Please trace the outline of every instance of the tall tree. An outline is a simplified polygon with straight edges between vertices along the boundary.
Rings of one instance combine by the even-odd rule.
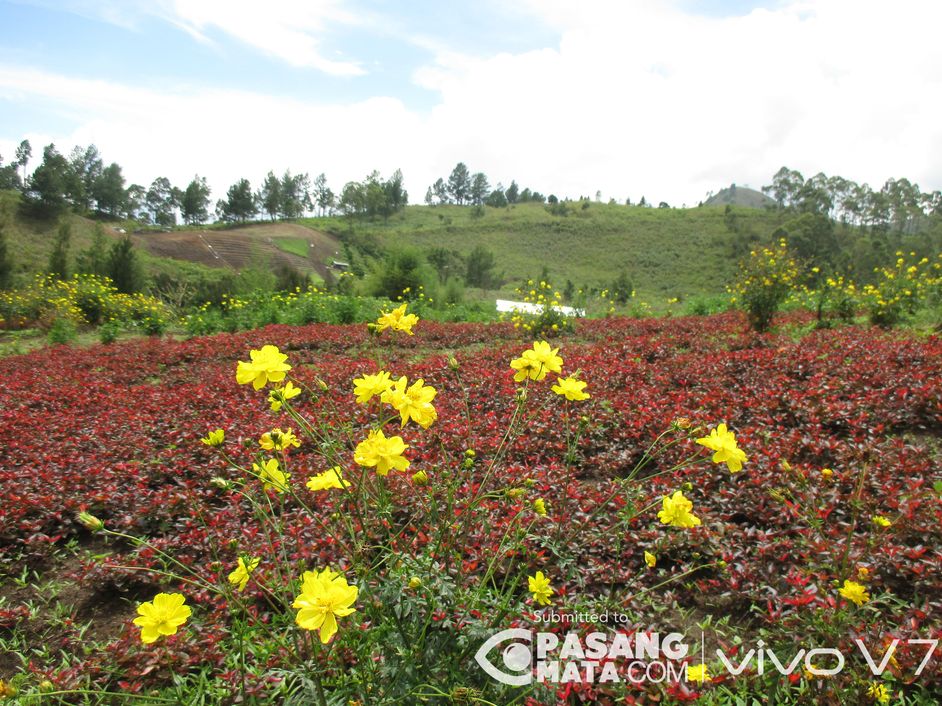
[[[205,178],[195,175],[182,194],[180,205],[182,217],[185,223],[193,225],[202,223],[208,220],[209,214],[210,195],[211,191]]]
[[[108,257],[108,275],[119,292],[132,294],[140,289],[140,273],[135,251],[130,236],[126,236],[114,243],[110,249]]]
[[[463,205],[470,195],[470,175],[467,167],[463,162],[459,162],[455,167],[451,173],[448,180],[448,192],[456,204]]]
[[[101,171],[101,173],[95,181],[92,190],[92,196],[96,203],[98,210],[114,217],[119,215],[125,207],[128,199],[128,195],[125,189],[125,180],[120,166],[116,163],[112,163]]]
[[[470,191],[470,199],[473,205],[483,205],[489,192],[490,186],[486,174],[479,172],[474,174],[471,180]]]
[[[63,280],[68,279],[68,257],[70,245],[71,233],[71,226],[67,220],[63,220],[59,225],[52,252],[50,254],[47,270],[50,275],[58,279]]]
[[[53,143],[44,148],[42,162],[34,171],[30,178],[29,193],[35,209],[39,216],[48,218],[58,215],[66,206],[66,191],[70,168],[68,161],[56,149]]]
[[[332,191],[328,186],[325,174],[321,173],[314,181],[313,186],[313,197],[320,211],[320,215],[327,215],[334,205],[335,200],[335,196]]]
[[[229,188],[226,200],[217,202],[217,211],[222,220],[244,222],[255,215],[259,211],[249,180],[243,178]]]
[[[102,173],[103,163],[98,150],[94,144],[84,148],[79,146],[74,147],[69,158],[70,169],[67,190],[70,202],[81,212],[89,211],[92,207],[94,184]]]
[[[494,272],[497,262],[494,254],[483,246],[478,245],[474,248],[468,256],[466,262],[466,275],[465,279],[468,286],[479,287],[483,289],[490,289],[498,284],[497,278]]]
[[[28,140],[24,139],[15,150],[16,164],[23,170],[22,179],[24,186],[27,182],[27,177],[26,172],[29,159],[32,155],[32,149]]]
[[[280,181],[273,171],[269,171],[257,195],[257,200],[261,207],[269,216],[273,222],[280,213],[282,204],[282,185]]]
[[[300,217],[312,208],[310,179],[307,173],[292,175],[290,171],[286,171],[281,180],[280,188],[281,196],[280,212],[283,218],[291,219]]]
[[[516,182],[513,179],[510,185],[505,192],[506,201],[510,204],[514,204],[517,202],[519,195],[519,188]]]
[[[446,204],[450,202],[450,197],[447,186],[442,178],[438,178],[432,187],[436,199],[439,204]]]
[[[151,212],[153,220],[156,224],[167,227],[174,226],[176,222],[176,209],[180,202],[182,194],[179,189],[173,187],[167,177],[158,177],[152,183],[145,197],[145,203]]]

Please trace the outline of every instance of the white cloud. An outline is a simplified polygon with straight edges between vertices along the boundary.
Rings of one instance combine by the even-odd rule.
[[[460,160],[487,173],[492,183],[511,181],[562,196],[595,195],[694,204],[708,192],[734,182],[759,187],[783,164],[809,175],[822,171],[878,186],[887,178],[906,176],[927,190],[942,188],[942,47],[934,33],[942,23],[942,3],[901,0],[893,4],[844,0],[803,1],[729,18],[698,17],[661,2],[530,0],[535,19],[553,26],[561,37],[555,46],[523,53],[478,57],[451,52],[434,42],[435,62],[414,71],[415,82],[439,94],[439,101],[428,113],[413,112],[394,96],[334,105],[213,89],[166,93],[0,66],[0,97],[67,113],[76,130],[53,138],[63,148],[95,142],[106,157],[122,163],[132,180],[145,183],[162,174],[183,185],[198,171],[208,177],[217,196],[240,176],[257,181],[268,169],[325,172],[335,188],[376,168],[385,174],[401,166],[414,203],[422,200],[426,187]],[[180,10],[180,16],[198,32],[222,20],[205,6]],[[333,5],[318,5],[319,13],[298,24],[315,34],[321,22],[343,20]],[[247,16],[232,21],[229,31],[236,32]],[[5,135],[11,144],[22,136]]]

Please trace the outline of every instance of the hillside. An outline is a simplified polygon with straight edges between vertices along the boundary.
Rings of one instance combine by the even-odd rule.
[[[578,203],[570,205],[568,215],[553,215],[545,204],[519,204],[502,209],[485,208],[483,216],[475,218],[471,208],[454,206],[410,206],[387,222],[351,221],[341,218],[305,219],[302,223],[336,235],[368,252],[410,246],[426,252],[439,247],[466,256],[478,245],[493,252],[498,262],[496,270],[504,273],[504,292],[509,294],[521,279],[539,277],[544,266],[559,289],[569,280],[577,287],[607,286],[625,270],[641,297],[652,299],[722,293],[726,282],[735,274],[738,257],[747,250],[750,237],[766,240],[781,222],[780,214],[758,209],[734,207],[735,221],[732,231],[723,206],[682,209],[658,209],[591,202],[586,209]]]
[[[750,188],[731,184],[730,186],[719,191],[703,202],[703,206],[721,206],[730,205],[751,208],[758,208],[775,207],[775,201],[761,192]]]

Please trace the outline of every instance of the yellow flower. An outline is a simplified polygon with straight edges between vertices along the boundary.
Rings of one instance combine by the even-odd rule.
[[[409,461],[401,455],[407,447],[400,436],[387,438],[381,430],[372,430],[367,439],[359,443],[355,450],[354,459],[357,464],[366,467],[375,467],[378,475],[383,476],[387,475],[390,469],[404,471],[409,465]]]
[[[648,551],[644,551],[644,560],[646,564],[649,568],[654,568],[656,563],[656,556]]]
[[[250,576],[257,567],[261,558],[251,558],[247,564],[243,557],[238,557],[237,568],[228,575],[228,582],[236,587],[239,592],[243,591],[246,586]]]
[[[544,500],[542,498],[538,498],[533,501],[532,505],[535,513],[542,517],[546,517],[547,513]]]
[[[224,442],[225,432],[221,429],[217,429],[217,430],[209,432],[206,437],[201,438],[200,441],[204,444],[211,447],[220,447]]]
[[[300,447],[300,440],[293,434],[293,430],[289,429],[283,432],[279,427],[263,434],[259,441],[261,448],[271,451],[272,450],[279,451],[284,450],[292,446],[296,447]]]
[[[884,528],[892,526],[893,522],[884,516],[880,515],[875,515],[873,519],[874,524]]]
[[[287,485],[290,475],[280,470],[278,459],[270,459],[261,466],[253,462],[253,470],[261,481],[265,490],[274,489],[277,493],[282,493],[287,489]]]
[[[421,578],[417,577],[411,577],[408,583],[409,588],[414,590],[422,586],[422,582]]]
[[[731,473],[742,470],[742,463],[748,460],[746,454],[738,448],[734,433],[728,431],[725,424],[719,424],[715,429],[711,430],[710,436],[697,439],[696,443],[707,447],[715,452],[712,458],[713,463],[726,463]]]
[[[358,588],[347,583],[345,577],[327,568],[317,572],[305,571],[302,577],[302,590],[291,606],[298,610],[296,618],[297,625],[306,630],[319,630],[319,636],[322,643],[326,644],[338,630],[336,618],[348,616],[357,610],[352,607],[358,596]]]
[[[293,398],[301,394],[301,390],[293,385],[291,381],[287,381],[284,386],[270,391],[268,400],[271,404],[271,410],[276,412],[280,410],[284,402]]]
[[[320,491],[334,488],[343,489],[350,486],[350,482],[342,478],[341,470],[340,466],[334,466],[329,470],[309,478],[306,487],[313,491]]]
[[[821,470],[821,474],[823,478],[827,480],[831,478],[833,474],[833,470],[829,468],[824,468],[822,469]]]
[[[429,386],[424,386],[424,382],[421,378],[407,388],[408,382],[406,376],[401,376],[397,382],[381,394],[381,401],[389,404],[400,413],[402,427],[411,419],[426,429],[437,419],[437,413],[431,402],[437,394],[436,390]]]
[[[515,382],[522,382],[528,378],[537,381],[543,380],[549,372],[558,373],[562,372],[563,359],[558,354],[559,348],[552,349],[546,341],[534,342],[532,348],[523,352],[520,357],[511,361],[511,368],[517,371],[514,377]]]
[[[178,593],[158,593],[151,602],[142,603],[137,607],[138,617],[134,619],[133,623],[141,627],[141,639],[143,643],[148,644],[155,642],[160,636],[167,636],[175,634],[180,626],[184,624],[191,613],[191,607],[184,605],[185,597]]]
[[[522,382],[527,379],[539,380],[546,376],[543,374],[541,378],[542,369],[542,365],[531,358],[523,356],[519,358],[513,359],[510,364],[511,368],[517,371],[514,376],[514,382]]]
[[[383,394],[392,384],[389,373],[384,371],[380,371],[372,375],[364,375],[363,377],[354,379],[354,393],[356,396],[356,402],[360,404],[366,404],[372,397]]]
[[[387,328],[397,331],[403,331],[410,335],[413,335],[412,328],[418,321],[418,316],[411,314],[406,314],[407,303],[405,303],[400,306],[391,312],[383,312],[376,322],[376,329],[379,333]]]
[[[528,576],[528,589],[532,594],[535,601],[540,605],[547,605],[551,604],[550,596],[555,592],[550,585],[549,579],[544,575],[542,571],[537,571],[535,576]]]
[[[860,606],[869,601],[870,597],[864,585],[845,579],[843,586],[838,591],[841,596]]]
[[[663,509],[657,514],[662,523],[677,527],[686,528],[690,528],[701,524],[701,520],[691,513],[692,507],[691,501],[684,497],[682,491],[678,490],[670,497],[663,497]]]
[[[867,695],[876,702],[883,704],[889,703],[890,699],[890,694],[887,688],[883,683],[875,682],[870,684],[867,691]]]
[[[589,394],[583,391],[587,384],[586,382],[578,380],[571,376],[566,378],[558,378],[557,384],[552,386],[552,391],[570,401],[581,401],[590,398]]]
[[[698,665],[692,665],[688,664],[686,667],[686,679],[689,681],[704,682],[713,681],[709,674],[707,665],[702,663]]]
[[[260,389],[270,382],[281,382],[285,377],[285,373],[293,367],[285,363],[287,355],[281,353],[275,345],[264,345],[261,350],[250,350],[251,362],[238,361],[236,377],[238,384],[245,384],[252,383],[256,390]]]
[[[424,470],[420,470],[412,475],[412,479],[413,483],[417,486],[423,486],[428,484],[429,478],[427,474]]]

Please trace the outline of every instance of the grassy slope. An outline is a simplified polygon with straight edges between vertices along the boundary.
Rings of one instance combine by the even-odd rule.
[[[577,203],[567,216],[554,216],[542,204],[522,204],[502,209],[487,208],[483,217],[472,218],[471,209],[452,206],[410,206],[387,223],[354,222],[355,235],[375,238],[382,247],[414,246],[424,250],[440,246],[467,255],[475,246],[483,245],[495,254],[508,282],[504,289],[509,291],[520,278],[538,277],[545,264],[555,285],[562,288],[568,278],[578,287],[610,284],[622,269],[627,272],[640,296],[661,300],[670,297],[720,293],[735,271],[737,258],[731,256],[733,235],[726,229],[723,206],[685,209],[657,209],[593,203],[584,210]],[[767,239],[780,221],[777,214],[755,209],[735,208],[740,230]],[[340,218],[304,219],[310,227],[342,234],[350,231],[350,223]]]

